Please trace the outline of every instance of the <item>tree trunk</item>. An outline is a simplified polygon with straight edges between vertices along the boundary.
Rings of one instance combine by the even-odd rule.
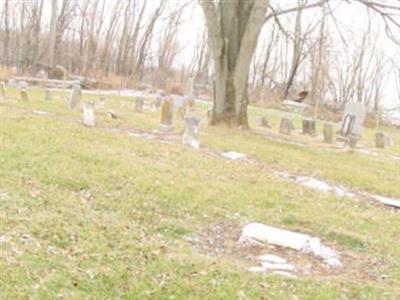
[[[224,124],[230,126],[239,126],[244,128],[248,128],[247,110],[248,102],[248,96],[247,91],[249,70],[251,61],[256,47],[259,34],[264,23],[269,0],[260,1],[258,0],[225,0],[218,3],[217,8],[212,0],[204,0],[200,2],[206,18],[210,48],[213,54],[215,78],[214,105],[210,125]]]

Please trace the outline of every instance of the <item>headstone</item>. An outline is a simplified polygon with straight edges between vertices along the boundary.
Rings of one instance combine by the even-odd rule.
[[[340,135],[347,137],[351,135],[358,139],[361,137],[363,130],[363,124],[365,119],[366,113],[366,109],[364,105],[359,102],[350,102],[346,104],[345,109],[342,120],[340,126]]]
[[[294,127],[292,121],[290,119],[286,118],[282,118],[280,124],[279,133],[287,135],[290,135],[291,131]]]
[[[198,139],[200,123],[200,119],[195,117],[187,117],[189,118],[185,118],[185,130],[183,136],[183,143],[184,145],[188,145],[196,149],[199,149],[199,143]]]
[[[384,133],[380,132],[379,132],[375,134],[375,144],[377,148],[385,148],[386,144],[386,137]]]
[[[270,126],[268,120],[265,116],[262,116],[260,120],[260,125],[263,127],[270,128]]]
[[[21,89],[20,93],[21,95],[21,100],[24,101],[28,101],[29,99],[28,100],[28,95],[26,89]]]
[[[83,121],[84,125],[91,127],[95,126],[95,119],[94,104],[93,102],[85,101],[84,100],[83,107]]]
[[[52,99],[51,95],[51,91],[48,89],[46,89],[45,92],[45,101],[51,101]]]
[[[303,119],[302,126],[303,134],[314,135],[316,134],[316,121],[312,119]]]
[[[20,90],[25,89],[25,91],[28,87],[28,83],[25,81],[19,81],[18,83],[18,87]]]
[[[327,143],[332,143],[333,141],[333,133],[334,133],[333,129],[333,125],[329,123],[324,123],[323,130],[323,134],[324,142]]]
[[[80,85],[75,84],[72,88],[69,100],[69,105],[70,109],[74,109],[76,106],[81,100],[81,96],[82,94]]]
[[[140,96],[139,96],[135,98],[135,112],[143,112],[143,106],[145,101],[144,97]]]
[[[5,82],[1,81],[3,82],[0,82],[0,94],[1,100],[4,100],[5,98]]]
[[[161,110],[161,124],[160,129],[165,130],[172,130],[173,109],[172,107],[171,100],[169,99],[164,99]]]

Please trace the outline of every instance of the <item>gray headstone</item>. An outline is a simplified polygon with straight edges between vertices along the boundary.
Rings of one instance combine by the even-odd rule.
[[[198,139],[199,135],[200,123],[200,119],[195,117],[187,117],[189,118],[185,118],[185,128],[183,136],[183,144],[188,145],[196,149],[199,149],[200,144]]]
[[[312,119],[303,119],[302,126],[302,128],[303,134],[314,135],[316,134],[316,121]]]
[[[333,141],[333,133],[334,135],[333,125],[328,123],[324,123],[323,130],[323,134],[324,142],[327,143],[332,143]]]
[[[280,123],[279,132],[279,133],[287,135],[290,135],[293,128],[294,128],[293,124],[291,120],[287,118],[282,118]]]
[[[22,89],[20,90],[21,100],[23,101],[27,101],[29,100],[28,95],[26,89]]]
[[[161,106],[163,102],[163,97],[161,96],[157,96],[156,99],[155,103],[156,107],[157,108],[161,107]]]
[[[81,100],[81,96],[82,94],[80,85],[76,85],[75,83],[72,88],[69,100],[69,105],[70,109],[74,109],[78,104]]]
[[[363,103],[357,102],[350,102],[346,104],[342,120],[340,124],[340,134],[346,137],[351,135],[358,139],[361,137],[363,130],[363,124],[365,119],[366,113],[366,109]]]
[[[270,128],[270,126],[268,120],[265,116],[262,116],[260,119],[260,125],[263,127]]]
[[[84,100],[83,107],[83,121],[84,125],[91,127],[95,126],[95,117],[94,104],[93,102],[85,101]]]
[[[384,148],[394,146],[394,140],[392,136],[390,134],[381,132],[377,132],[375,135],[375,146],[378,148]]]

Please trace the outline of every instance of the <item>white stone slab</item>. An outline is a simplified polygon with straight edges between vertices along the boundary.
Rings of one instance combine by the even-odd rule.
[[[322,244],[319,238],[309,236],[305,234],[272,227],[259,223],[250,223],[242,228],[242,234],[238,242],[251,243],[267,243],[278,246],[290,248],[295,250],[313,254],[323,259],[326,264],[331,267],[335,267],[342,266],[338,256],[335,251],[323,245]]]
[[[233,160],[237,160],[246,158],[246,155],[238,152],[232,151],[227,151],[229,152],[225,152],[221,154],[223,157]]]

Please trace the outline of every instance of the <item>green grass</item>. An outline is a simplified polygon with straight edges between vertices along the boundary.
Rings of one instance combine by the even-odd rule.
[[[273,176],[269,170],[277,168],[314,176],[355,188],[388,195],[400,196],[400,187],[393,183],[400,182],[400,164],[384,156],[375,158],[356,153],[352,155],[320,147],[309,139],[297,135],[292,138],[310,143],[308,147],[282,144],[266,139],[253,132],[204,127],[201,136],[202,144],[221,150],[234,150],[253,155],[265,163],[264,167],[243,162],[234,162],[183,147],[180,143],[166,144],[159,141],[134,138],[122,133],[111,133],[103,127],[155,129],[158,124],[159,112],[133,113],[132,99],[121,97],[108,97],[106,108],[99,108],[97,114],[98,128],[86,128],[80,124],[81,113],[70,111],[61,98],[45,103],[42,90],[29,90],[30,101],[26,103],[11,99],[1,103],[0,188],[0,236],[7,236],[7,241],[0,244],[0,299],[296,299],[397,299],[400,295],[400,223],[399,214],[382,207],[309,190]],[[325,243],[339,250],[345,263],[340,272],[290,279],[248,273],[236,256],[223,255],[219,257],[206,251],[200,252],[183,238],[189,234],[202,236],[217,224],[229,224],[238,230],[249,220],[320,236]],[[266,114],[276,123],[279,111],[250,109],[254,129],[257,115]],[[109,120],[105,114],[110,108],[118,114],[118,120]],[[34,115],[31,110],[46,110],[51,116]],[[368,129],[364,143],[369,144],[374,135]],[[182,131],[181,121],[176,121],[176,131]],[[10,98],[18,98],[15,91],[9,90]],[[94,94],[84,98],[98,99]],[[388,151],[399,153],[397,148]],[[57,97],[66,97],[60,92]]]

